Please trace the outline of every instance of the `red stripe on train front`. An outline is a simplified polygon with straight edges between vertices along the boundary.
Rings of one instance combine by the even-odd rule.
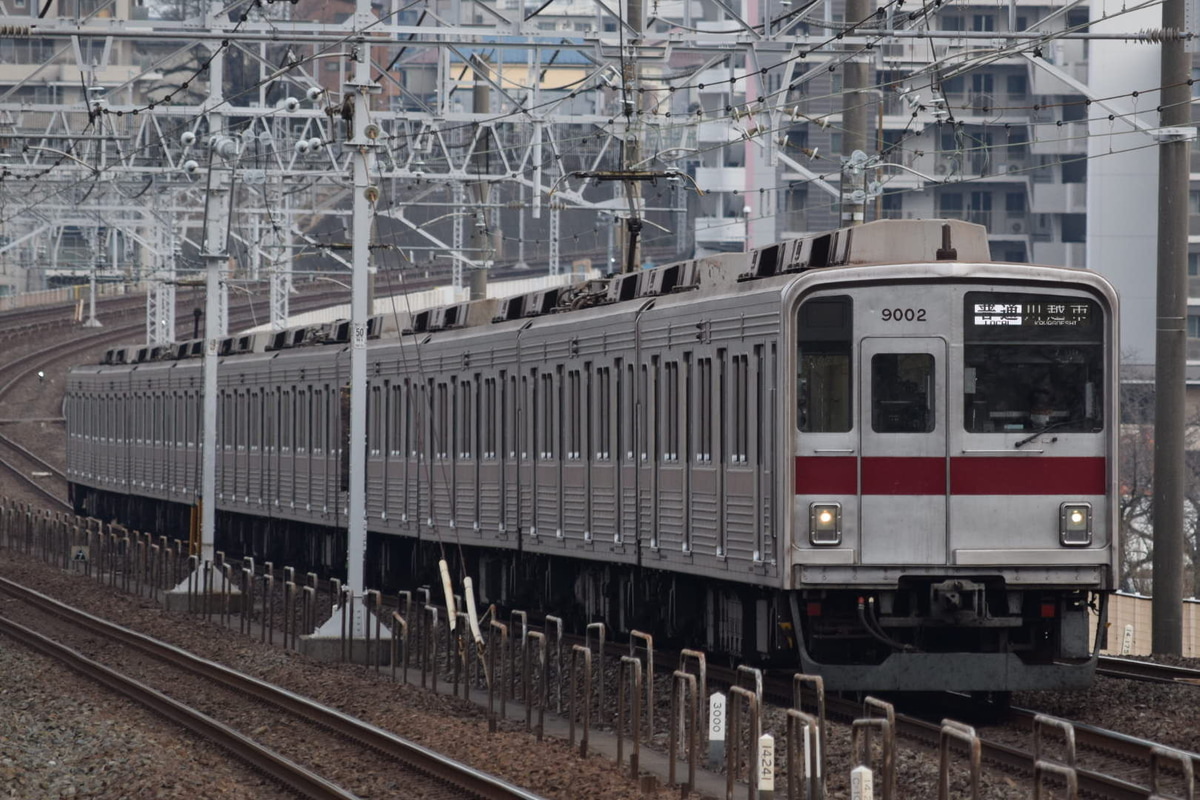
[[[944,495],[946,491],[946,471],[944,458],[903,457],[863,457],[862,462],[862,495]]]
[[[818,456],[814,457],[795,457],[795,480],[796,494],[845,495],[853,495],[858,493],[858,459],[854,456]]]
[[[1000,457],[965,457],[951,459],[951,494],[964,495],[1105,495],[1107,490],[1107,477],[1105,459],[1101,457],[1008,458]]]
[[[957,495],[1105,495],[1107,488],[1105,459],[1101,457],[957,457],[950,460],[950,493]],[[945,474],[945,458],[867,457],[862,459],[862,495],[940,495],[946,493]],[[858,459],[853,456],[809,456],[795,458],[795,492],[804,495],[851,495],[859,492]]]

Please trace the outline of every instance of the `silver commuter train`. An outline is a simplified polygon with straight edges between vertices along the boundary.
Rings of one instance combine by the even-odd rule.
[[[1095,668],[1087,609],[1103,618],[1116,567],[1116,296],[1102,276],[1075,269],[991,263],[983,228],[958,221],[886,221],[539,294],[398,315],[399,334],[375,339],[368,349],[368,576],[374,586],[412,585],[444,551],[462,562],[484,600],[522,607],[536,603],[581,622],[604,618],[616,630],[647,629],[689,644],[822,674],[830,689],[999,691],[1086,686]],[[225,550],[343,569],[349,349],[336,329],[322,332],[326,347],[304,347],[312,331],[229,341],[220,368],[218,496],[221,544]],[[69,477],[77,510],[158,530],[185,525],[199,492],[201,367],[187,344],[158,355],[144,347],[110,352],[106,364],[72,369],[66,402]]]

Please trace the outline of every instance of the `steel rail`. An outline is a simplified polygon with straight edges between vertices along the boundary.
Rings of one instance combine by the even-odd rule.
[[[124,643],[154,657],[275,706],[372,748],[414,769],[483,800],[544,800],[540,796],[358,719],[286,690],[84,612],[7,579],[0,579],[0,590],[42,610]]]
[[[32,649],[61,662],[83,675],[148,708],[163,717],[214,743],[301,796],[315,800],[355,800],[357,796],[199,711],[181,703],[144,684],[101,664],[62,644],[6,618],[0,617],[0,631]]]
[[[1107,656],[1101,656],[1097,672],[1110,677],[1179,684],[1200,685],[1200,670],[1151,662]]]
[[[63,498],[44,486],[33,477],[29,475],[6,459],[0,457],[0,467],[6,470],[50,501],[68,511],[73,511],[73,506]]]
[[[1120,778],[1077,767],[1079,794],[1109,800],[1146,800],[1150,795],[1149,788]],[[1136,739],[1138,747],[1135,751],[1134,738],[1099,728],[1073,723],[1093,748],[1128,757],[1144,758],[1144,763],[1149,764],[1152,743]],[[981,736],[982,757],[991,764],[1033,776],[1034,754]],[[895,713],[896,734],[935,751],[940,747],[941,726],[903,713]],[[837,696],[826,696],[826,706],[828,714],[852,721],[862,715],[862,703]],[[786,679],[776,675],[768,675],[764,682],[764,694],[790,707],[792,691],[790,674]],[[737,682],[730,672],[709,664],[708,673],[709,682],[724,681]],[[1021,709],[1013,709],[1018,713],[1035,714]],[[1103,734],[1110,734],[1112,738],[1105,739]]]

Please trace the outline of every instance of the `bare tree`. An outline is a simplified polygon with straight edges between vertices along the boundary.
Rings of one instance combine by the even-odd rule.
[[[1154,434],[1153,417],[1154,395],[1152,386],[1127,384],[1122,387],[1122,423],[1120,431],[1118,521],[1121,540],[1120,586],[1123,590],[1152,595],[1153,589],[1152,562],[1153,558]],[[1191,579],[1184,582],[1184,595],[1200,596],[1200,451],[1188,449],[1185,464],[1185,532],[1183,557]],[[1195,440],[1200,427],[1200,415],[1188,420],[1189,441]]]

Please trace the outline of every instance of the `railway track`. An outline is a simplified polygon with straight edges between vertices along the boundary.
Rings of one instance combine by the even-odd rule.
[[[0,591],[56,621],[38,626],[61,629],[64,623],[78,633],[60,633],[59,638],[74,638],[104,652],[103,661],[122,665],[117,669],[84,656],[12,620],[14,609],[9,605],[0,621],[1,632],[59,660],[209,739],[306,798],[352,798],[356,794],[321,774],[324,770],[301,765],[301,761],[337,765],[337,775],[364,776],[405,786],[405,794],[487,800],[541,800],[534,794],[336,710],[156,640],[85,613],[11,581],[0,579]],[[153,682],[171,687],[161,692],[146,681],[123,674],[148,656],[186,678],[151,668]],[[248,720],[269,744],[261,743],[238,731]],[[237,726],[214,717],[218,711],[243,723]],[[296,758],[281,753],[283,744],[295,745]],[[190,706],[202,705],[215,710],[210,714]],[[185,701],[167,695],[186,695]],[[104,646],[93,643],[102,638]]]
[[[1097,673],[1109,677],[1168,683],[1200,686],[1200,670],[1124,658],[1101,656]]]
[[[1107,800],[1145,800],[1152,797],[1150,772],[1152,763],[1161,762],[1171,775],[1179,775],[1180,760],[1192,761],[1193,770],[1200,771],[1200,755],[1164,748],[1152,741],[1083,723],[1046,717],[1031,709],[1011,708],[1007,725],[976,730],[982,762],[1011,774],[1019,774],[1032,783],[1037,756],[1035,743],[1039,738],[1054,742],[1047,749],[1055,762],[1073,762],[1080,795]],[[895,736],[936,752],[942,747],[944,724],[891,709]],[[829,718],[848,724],[864,717],[881,715],[880,706],[830,694],[826,699],[826,712]],[[793,684],[791,676],[767,673],[762,680],[763,698],[788,708],[792,705]],[[719,666],[708,665],[707,674],[709,684],[748,685],[745,673]],[[1147,665],[1146,675],[1154,673],[1156,665]],[[970,718],[964,714],[949,714],[957,718]],[[954,742],[951,747],[956,751],[960,745]],[[663,663],[672,663],[669,655]]]

